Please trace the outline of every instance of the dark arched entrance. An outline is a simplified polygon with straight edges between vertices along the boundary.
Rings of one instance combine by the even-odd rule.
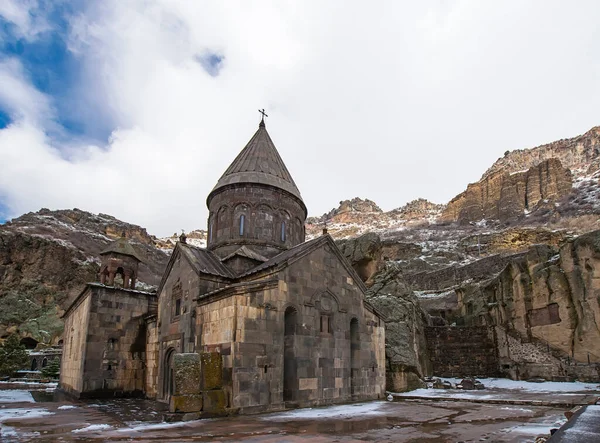
[[[351,389],[349,393],[353,396],[358,394],[356,387],[357,387],[357,380],[359,373],[359,369],[358,364],[360,356],[359,327],[358,319],[353,318],[350,323],[350,384]]]
[[[37,361],[35,358],[32,360],[31,367],[31,371],[36,371],[38,366]]]
[[[173,357],[176,351],[171,347],[165,354],[164,362],[163,369],[164,367],[163,386],[163,398],[169,403],[170,399],[174,392],[174,384],[173,361]]]
[[[296,309],[292,307],[288,307],[285,312],[284,319],[284,349],[283,392],[283,398],[284,402],[292,401],[296,400],[298,388],[297,365],[295,355],[295,338],[297,319],[297,313]]]

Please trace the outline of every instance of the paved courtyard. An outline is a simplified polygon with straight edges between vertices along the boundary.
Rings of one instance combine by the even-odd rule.
[[[510,396],[520,403],[529,401],[530,393],[492,389],[481,402],[459,398],[442,400],[429,397],[405,399],[401,401],[379,401],[321,408],[301,409],[278,413],[171,423],[162,422],[164,409],[154,402],[136,399],[75,401],[57,396],[50,390],[32,391],[12,389],[0,391],[0,421],[2,442],[52,441],[69,442],[73,441],[200,442],[354,442],[358,441],[383,442],[533,442],[538,435],[547,434],[551,428],[558,428],[564,421],[565,407],[558,407],[551,404],[561,393],[537,392],[535,404],[493,404],[494,397],[498,396],[503,402]],[[595,400],[599,392],[586,392],[569,393],[573,401],[585,403]],[[539,405],[540,401],[551,405],[547,406]]]

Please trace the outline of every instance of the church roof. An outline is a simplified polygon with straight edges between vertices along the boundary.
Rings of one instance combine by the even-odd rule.
[[[133,247],[129,242],[127,238],[123,236],[117,240],[109,244],[104,250],[100,252],[100,255],[104,255],[114,253],[131,256],[141,262],[143,261],[142,259]]]
[[[217,190],[232,184],[245,183],[257,183],[271,186],[285,190],[302,201],[300,192],[277,150],[266,129],[264,122],[262,120],[257,131],[244,148],[230,165],[212,190],[211,195]]]
[[[233,278],[234,276],[231,270],[224,265],[217,256],[210,251],[180,242],[179,241],[178,245],[182,252],[188,259],[191,265],[197,272],[205,274],[218,276],[220,277]]]
[[[245,257],[256,261],[265,262],[269,260],[265,257],[250,249],[244,245],[232,253],[221,259],[222,263],[233,257],[238,256]]]

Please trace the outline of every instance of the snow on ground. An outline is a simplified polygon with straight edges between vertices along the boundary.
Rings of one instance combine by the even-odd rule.
[[[20,390],[0,390],[0,403],[12,403],[25,402],[34,403],[35,401],[32,396],[28,391]]]
[[[56,409],[61,410],[66,410],[73,409],[77,408],[77,406],[71,405],[63,405],[59,407]]]
[[[261,417],[261,419],[269,421],[285,421],[291,419],[309,419],[322,418],[337,419],[347,417],[374,415],[381,415],[386,413],[380,409],[387,403],[380,401],[378,402],[372,402],[364,404],[353,404],[336,406],[332,406],[320,408],[305,408]]]
[[[2,390],[2,385],[25,385],[34,387],[55,388],[58,386],[58,382],[43,383],[37,382],[15,381],[0,381],[0,390]]]
[[[486,388],[490,388],[536,392],[573,392],[596,391],[600,391],[600,385],[594,383],[572,382],[548,382],[539,383],[523,381],[518,381],[500,378],[477,379],[482,382]],[[440,378],[453,384],[459,384],[463,379],[453,378]]]
[[[503,431],[508,435],[512,434],[521,435],[525,434],[534,437],[540,435],[549,435],[552,428],[553,429],[557,429],[567,422],[567,418],[562,418],[552,421],[547,420],[540,422],[530,422],[504,429]]]
[[[44,408],[34,408],[30,409],[20,408],[7,408],[5,409],[0,409],[0,423],[8,420],[19,419],[25,419],[38,418],[44,416],[51,415],[55,414]]]
[[[153,423],[145,424],[141,422],[128,423],[129,427],[121,428],[116,431],[119,432],[143,431],[154,430],[159,430],[177,427],[185,426],[193,422],[169,422]],[[205,423],[211,420],[209,419],[203,419],[202,422]]]
[[[400,393],[393,393],[397,396],[411,396],[436,398],[440,397],[460,399],[489,400],[498,398],[497,394],[481,394],[485,391],[468,391],[449,389],[433,389],[421,388],[412,391]]]
[[[112,426],[107,424],[95,424],[93,425],[89,425],[83,428],[77,429],[70,431],[73,433],[80,433],[87,432],[102,431],[110,429],[112,429]]]

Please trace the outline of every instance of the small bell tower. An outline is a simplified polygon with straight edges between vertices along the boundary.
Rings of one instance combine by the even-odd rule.
[[[121,287],[124,289],[135,289],[138,273],[139,264],[142,260],[128,241],[123,232],[122,237],[112,243],[104,250],[100,254],[101,258],[100,283],[104,285]]]

